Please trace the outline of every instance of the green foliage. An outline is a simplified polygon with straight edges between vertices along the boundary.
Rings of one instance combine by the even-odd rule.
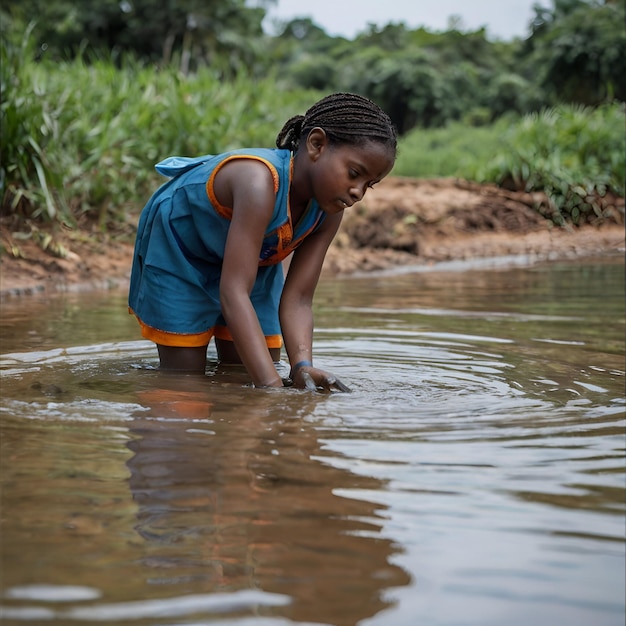
[[[557,224],[572,222],[576,224],[605,216],[605,204],[602,199],[609,193],[624,197],[624,183],[626,140],[624,135],[625,111],[623,105],[606,105],[594,109],[577,106],[561,105],[524,118],[510,129],[503,139],[510,148],[496,155],[476,176],[478,180],[488,180],[517,189],[545,192],[550,202],[549,217]]]
[[[370,47],[363,52],[346,61],[339,70],[339,82],[344,85],[348,91],[357,91],[369,97],[386,110],[401,133],[415,126],[439,126],[450,114],[450,107],[455,105],[447,83],[437,70],[435,61],[430,53],[417,48],[410,48],[388,52],[382,48]]]
[[[13,19],[29,20],[36,16],[37,24],[35,35],[38,47],[54,60],[69,60],[83,53],[85,49],[97,55],[106,54],[117,60],[130,53],[145,61],[167,64],[177,60],[179,69],[185,73],[202,65],[208,65],[223,75],[229,76],[241,69],[249,71],[262,56],[257,44],[263,39],[261,23],[265,13],[263,9],[249,7],[244,0],[117,0],[6,0],[2,7]]]
[[[222,82],[206,67],[191,76],[185,76],[170,66],[159,70],[128,59],[120,69],[107,60],[94,60],[88,64],[81,59],[59,64],[37,63],[28,60],[28,44],[16,48],[3,39],[2,88],[2,133],[0,178],[3,214],[73,223],[86,217],[97,223],[102,230],[124,222],[130,212],[138,207],[161,180],[153,170],[154,163],[171,154],[192,155],[213,153],[244,146],[273,145],[277,134],[285,120],[308,107],[319,95],[304,90],[282,94],[274,76],[257,81],[240,73],[234,81]]]
[[[38,232],[33,220],[71,225],[87,219],[103,231],[122,224],[139,209],[161,179],[154,173],[153,163],[171,154],[192,155],[213,153],[244,146],[271,146],[284,121],[330,91],[353,91],[371,97],[387,111],[403,134],[395,174],[411,176],[456,176],[546,192],[552,201],[551,216],[556,221],[580,222],[603,214],[605,195],[624,194],[624,110],[615,100],[623,100],[626,56],[622,2],[555,0],[552,10],[539,7],[528,41],[491,42],[482,31],[433,33],[423,29],[411,31],[402,24],[372,27],[352,41],[329,36],[309,19],[292,20],[276,38],[259,31],[263,10],[244,8],[245,0],[102,0],[77,3],[70,0],[10,0],[2,6],[0,57],[1,104],[0,185],[3,215]],[[544,107],[563,101],[607,103],[597,108]],[[38,15],[39,24],[25,27],[19,15]]]
[[[526,44],[522,63],[526,66],[528,77],[532,75],[550,99],[549,103],[562,102],[597,104],[615,98],[622,101],[626,100],[626,28],[626,3],[579,0],[555,0],[552,10],[535,5],[536,18],[533,22],[533,31]]]
[[[520,118],[502,118],[489,127],[474,128],[460,123],[453,123],[442,129],[414,129],[403,138],[393,173],[397,175],[420,177],[452,176],[482,182],[491,182],[517,190],[545,192],[549,202],[545,215],[557,224],[571,223],[578,224],[606,217],[612,206],[611,195],[624,197],[624,173],[626,169],[625,108],[621,103],[594,108],[564,105]]]
[[[424,129],[412,129],[400,142],[397,160],[393,171],[393,175],[421,178],[454,177],[476,180],[479,164],[485,164],[495,155],[506,149],[506,145],[503,140],[503,135],[511,122],[507,120],[500,120],[496,123],[486,127],[474,127],[458,122],[453,122],[442,128]]]
[[[277,0],[183,0],[6,0],[0,10],[19,26],[19,20],[37,16],[38,23],[34,34],[38,56],[58,60],[105,58],[121,67],[130,53],[143,63],[176,68],[185,75],[207,69],[222,80],[231,80],[240,75],[257,80],[271,73],[292,86],[328,92],[350,90],[373,98],[388,112],[402,133],[414,127],[441,127],[453,120],[475,119],[492,121],[509,112],[527,113],[562,102],[593,104],[626,99],[626,43],[624,2],[601,0],[552,0],[551,8],[537,4],[527,40],[490,41],[484,29],[462,32],[458,21],[451,20],[448,32],[430,32],[424,28],[410,30],[402,23],[371,26],[352,41],[328,35],[309,18],[299,17],[283,25],[281,34],[270,38],[261,28],[266,6]]]
[[[541,107],[541,98],[537,94],[530,81],[517,74],[503,72],[496,75],[491,81],[487,88],[486,92],[492,119],[496,119],[501,116],[513,112],[522,114],[536,110]]]
[[[59,118],[66,101],[51,94],[44,74],[38,66],[28,61],[33,51],[28,29],[23,38],[12,43],[3,37],[0,43],[0,86],[2,97],[0,108],[0,127],[3,131],[0,146],[0,189],[3,213],[8,212],[23,216],[40,217],[65,221],[71,218],[62,194],[63,182],[59,165],[49,151],[49,146],[56,146],[61,139],[62,134]]]
[[[323,54],[306,56],[304,62],[298,61],[286,67],[286,73],[301,85],[324,90],[342,90],[355,91],[371,98],[387,111],[401,134],[415,127],[441,127],[453,120],[465,119],[469,112],[488,110],[487,122],[509,112],[525,113],[541,108],[543,92],[516,71],[515,47],[507,51],[501,43],[487,41],[484,30],[468,33],[455,31],[444,33],[429,33],[423,30],[409,31],[401,24],[391,24],[379,30],[373,27],[356,39],[355,45],[335,44]]]

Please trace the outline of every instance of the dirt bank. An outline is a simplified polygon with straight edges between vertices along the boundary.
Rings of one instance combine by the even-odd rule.
[[[526,255],[535,260],[588,257],[624,253],[624,198],[605,198],[605,220],[579,227],[552,228],[535,207],[546,200],[542,195],[508,191],[491,185],[481,185],[453,179],[422,180],[389,177],[368,193],[364,201],[347,211],[342,228],[328,254],[324,269],[326,275],[346,274],[410,265],[433,265],[441,261],[467,260],[508,255]],[[0,277],[1,296],[17,296],[45,290],[102,288],[125,285],[128,280],[132,254],[132,243],[101,237],[97,240],[82,233],[67,231],[55,234],[55,242],[62,244],[66,253],[64,259],[44,252],[32,240],[16,238],[6,223],[0,223],[0,234],[3,250]]]

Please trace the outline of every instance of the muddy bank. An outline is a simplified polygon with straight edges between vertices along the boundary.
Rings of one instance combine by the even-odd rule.
[[[405,178],[391,178],[383,181],[368,193],[363,202],[346,214],[342,227],[327,258],[326,270],[335,273],[349,273],[390,268],[394,266],[431,265],[443,262],[521,255],[537,261],[562,258],[575,258],[623,253],[624,248],[624,198],[605,198],[605,218],[582,226],[556,227],[538,211],[538,207],[546,206],[547,200],[543,194],[507,191],[494,185],[483,185],[455,179],[418,180]]]
[[[559,228],[552,226],[535,208],[546,200],[542,195],[507,191],[492,185],[481,185],[453,179],[424,180],[390,177],[369,191],[364,201],[347,211],[341,229],[328,254],[324,269],[325,275],[341,275],[401,267],[425,265],[435,267],[437,263],[523,255],[532,261],[624,254],[624,198],[605,198],[605,219],[579,227]],[[0,234],[3,250],[0,275],[0,293],[6,297],[60,289],[73,290],[125,286],[128,280],[132,256],[132,243],[102,236],[95,238],[89,234],[67,231],[55,233],[55,241],[62,244],[66,256],[57,257],[45,252],[32,240],[15,238],[6,223],[1,223]]]

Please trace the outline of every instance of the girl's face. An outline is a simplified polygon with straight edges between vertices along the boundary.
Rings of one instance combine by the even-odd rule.
[[[310,133],[307,148],[311,159],[310,176],[313,196],[317,201],[323,211],[329,214],[339,213],[364,197],[366,190],[372,187],[386,176],[392,169],[395,155],[391,149],[379,142],[370,141],[358,146],[346,145],[332,146],[328,141],[322,130],[315,137],[316,129]]]

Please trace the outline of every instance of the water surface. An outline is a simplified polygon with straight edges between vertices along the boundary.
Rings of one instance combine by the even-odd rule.
[[[159,374],[154,346],[140,339],[121,292],[35,296],[2,302],[1,492],[0,598],[2,623],[117,624],[246,624],[517,625],[623,625],[625,604],[624,469],[624,259],[602,261],[471,272],[423,272],[323,281],[316,297],[315,361],[352,386],[352,393],[326,395],[300,391],[253,389],[241,368],[218,366],[212,347],[205,377]]]

